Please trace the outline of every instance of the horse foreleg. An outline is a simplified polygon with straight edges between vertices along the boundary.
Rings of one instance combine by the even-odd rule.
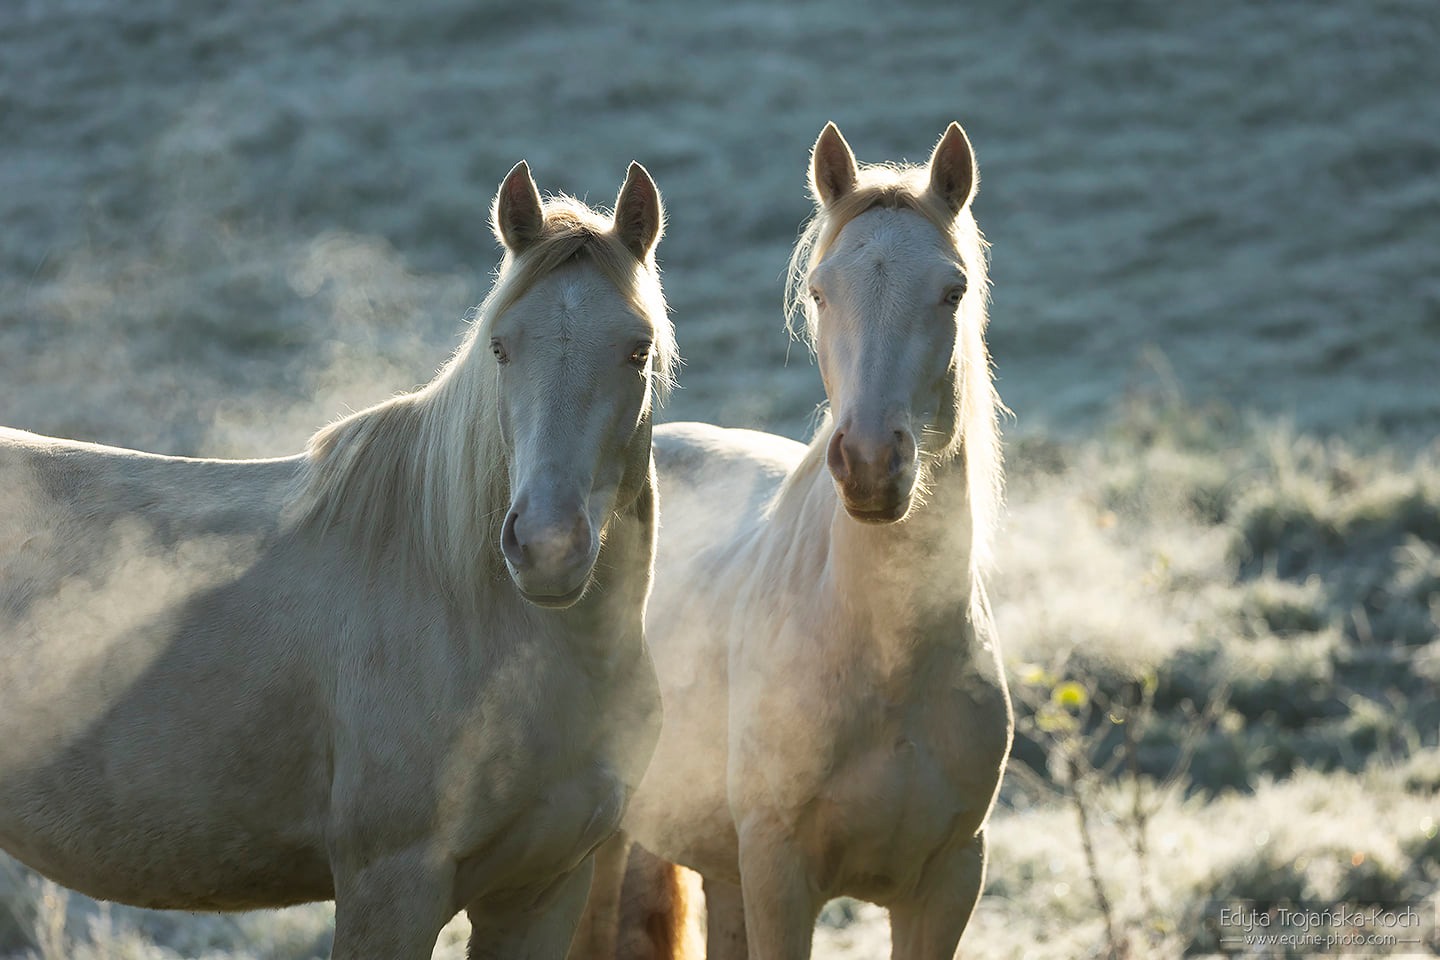
[[[765,817],[747,817],[739,830],[739,861],[748,954],[754,960],[810,960],[814,926],[822,901],[811,882],[805,861],[783,824]]]
[[[594,855],[585,858],[582,864],[547,891],[533,909],[500,917],[481,908],[468,910],[473,925],[467,955],[470,960],[564,960],[570,948],[591,887],[594,868]]]
[[[891,905],[892,960],[953,960],[958,943],[979,899],[984,883],[987,856],[985,836],[982,830],[969,844],[947,851],[929,867],[915,899]]]
[[[414,850],[373,861],[352,869],[336,869],[336,900],[335,931],[331,960],[371,960],[380,956],[392,960],[430,960],[441,929],[454,913],[450,907],[454,865],[438,863],[426,852]]]
[[[707,878],[703,881],[707,908],[707,937],[706,960],[748,960],[743,896],[740,888],[726,882]]]
[[[569,952],[570,960],[613,960],[616,953],[621,898],[632,841],[625,833],[617,833],[594,852],[594,878],[585,908]]]

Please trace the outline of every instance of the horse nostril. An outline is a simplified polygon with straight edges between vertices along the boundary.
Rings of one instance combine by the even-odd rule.
[[[513,567],[522,568],[526,565],[526,552],[523,546],[519,541],[516,529],[519,513],[512,511],[508,516],[502,528],[501,545],[503,554]]]
[[[843,441],[844,433],[837,430],[833,435],[827,449],[827,464],[832,475],[836,480],[843,483],[848,477],[850,472],[848,460]]]

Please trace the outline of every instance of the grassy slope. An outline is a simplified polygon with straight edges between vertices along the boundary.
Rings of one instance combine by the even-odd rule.
[[[1022,717],[1015,762],[1041,773],[1041,779],[1011,776],[992,830],[992,872],[971,945],[1004,956],[1074,957],[1077,943],[1098,946],[1103,936],[1070,807],[1042,785],[1062,737],[1035,722],[1063,682],[1079,682],[1091,699],[1116,698],[1148,676],[1154,688],[1154,714],[1136,717],[1142,790],[1155,809],[1148,825],[1149,858],[1142,867],[1131,849],[1127,821],[1134,785],[1122,775],[1096,782],[1091,793],[1102,874],[1121,926],[1142,956],[1206,947],[1199,930],[1205,901],[1227,897],[1398,900],[1440,893],[1440,740],[1440,456],[1357,450],[1211,411],[1139,403],[1097,439],[1068,444],[1033,439],[1017,446],[1012,508],[996,576],[997,611]],[[109,944],[129,956],[165,956],[158,943],[187,957],[212,948],[215,956],[322,957],[328,943],[327,907],[240,918],[181,918],[115,908],[109,918]],[[882,915],[869,907],[836,905],[820,925],[821,957],[871,956],[886,939]],[[1102,712],[1078,736],[1097,762],[1104,762],[1120,734]],[[71,932],[83,941],[96,922],[95,907],[73,897]],[[1227,703],[1213,723],[1196,727],[1190,712],[1223,695]],[[5,899],[24,913],[40,888],[20,882]],[[436,956],[460,956],[461,920]],[[1182,774],[1165,785],[1187,740],[1194,749]]]

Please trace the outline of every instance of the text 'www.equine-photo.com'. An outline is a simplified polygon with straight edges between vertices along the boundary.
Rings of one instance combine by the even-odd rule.
[[[1433,0],[1162,3],[1155,0],[666,4],[636,0],[298,0],[285,4],[14,0],[0,5],[0,770],[0,960],[1095,960],[1430,957],[1440,950],[1440,10]]]

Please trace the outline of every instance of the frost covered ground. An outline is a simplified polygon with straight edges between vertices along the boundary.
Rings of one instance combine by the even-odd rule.
[[[1086,786],[1114,922],[1135,956],[1207,951],[1198,913],[1209,897],[1434,897],[1440,873],[1437,843],[1440,517],[1440,15],[1428,0],[1270,3],[891,3],[879,14],[857,1],[710,4],[315,0],[281,5],[15,0],[0,11],[0,424],[166,452],[240,456],[292,452],[326,419],[424,381],[453,345],[497,258],[485,218],[494,187],[516,159],[528,158],[542,187],[609,202],[631,158],[645,162],[665,192],[671,223],[660,256],[687,367],[666,415],[804,433],[821,389],[803,347],[787,342],[780,319],[780,272],[807,207],[805,154],[825,120],[837,120],[863,160],[923,159],[948,120],[960,119],[975,141],[984,177],[976,212],[993,246],[992,346],[1010,421],[1011,511],[993,591],[1027,726],[1017,761],[1044,774],[1071,744],[1045,706],[1071,680],[1097,701],[1151,688],[1137,778],[1114,775]],[[1015,776],[993,827],[991,887],[965,943],[977,954],[1044,957],[1102,956],[1106,937],[1066,791]],[[0,955],[323,957],[329,938],[326,906],[227,919],[102,910],[6,865],[0,882]],[[871,909],[837,903],[818,928],[821,957],[880,956],[885,926]],[[1135,781],[1154,798],[1148,869],[1135,866],[1125,815]],[[1085,748],[1111,749],[1113,736],[1065,698]],[[1225,700],[1192,744],[1185,711],[1204,707]],[[458,928],[440,954],[460,956]]]

